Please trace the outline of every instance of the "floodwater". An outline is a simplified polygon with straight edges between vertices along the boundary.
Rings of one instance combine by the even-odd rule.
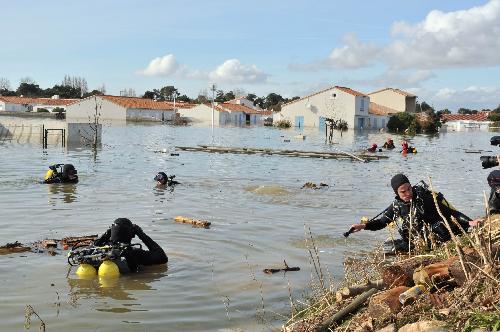
[[[293,300],[303,300],[311,280],[312,268],[304,242],[306,229],[310,228],[317,241],[322,265],[335,278],[342,278],[342,258],[355,250],[370,250],[389,235],[386,231],[357,233],[344,240],[342,233],[363,216],[375,216],[391,202],[393,194],[389,184],[392,175],[403,170],[414,183],[432,176],[434,185],[458,208],[473,218],[484,213],[483,190],[487,190],[486,177],[490,170],[481,170],[479,155],[464,150],[498,150],[488,144],[493,133],[481,132],[444,133],[437,136],[415,136],[409,141],[419,149],[416,155],[401,156],[397,151],[383,152],[390,159],[366,163],[341,160],[251,155],[215,154],[179,151],[179,156],[170,156],[176,145],[188,146],[212,143],[211,128],[129,124],[125,126],[106,126],[103,131],[103,147],[94,155],[88,148],[51,146],[44,151],[39,144],[0,140],[0,244],[17,241],[27,243],[46,238],[60,238],[73,235],[102,234],[117,217],[129,217],[165,249],[169,257],[168,266],[145,269],[142,273],[122,276],[115,281],[77,280],[74,269],[69,269],[65,253],[53,257],[43,253],[25,253],[0,256],[0,322],[2,332],[23,330],[25,305],[31,305],[45,323],[49,331],[266,331],[278,329],[290,313],[290,293]],[[215,128],[213,139],[216,145],[335,151],[339,149],[356,152],[374,142],[381,145],[390,134],[374,132],[348,132],[334,140],[339,144],[325,144],[324,133],[314,129],[304,131],[306,140],[293,139],[300,131],[269,128]],[[49,164],[72,163],[77,167],[81,182],[76,185],[38,185]],[[174,175],[181,184],[172,191],[157,189],[152,177],[161,170]],[[178,215],[212,221],[211,229],[202,229],[174,223],[173,218]],[[263,274],[262,269],[282,265],[284,259],[291,266],[299,266],[301,271],[271,275]],[[329,187],[318,190],[300,189],[305,182],[326,183]],[[31,329],[38,330],[38,320],[32,316]],[[397,145],[402,137],[392,135]],[[169,153],[154,153],[164,149]]]

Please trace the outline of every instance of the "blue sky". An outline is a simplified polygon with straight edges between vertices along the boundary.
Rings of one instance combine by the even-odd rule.
[[[0,29],[4,32],[0,49],[0,78],[8,78],[13,89],[18,86],[20,78],[28,76],[43,88],[59,84],[65,75],[85,77],[91,90],[105,84],[108,94],[119,94],[119,90],[132,88],[139,95],[147,90],[173,84],[182,92],[194,98],[212,82],[225,91],[237,89],[262,95],[274,92],[287,96],[304,95],[332,85],[344,85],[363,92],[369,92],[389,86],[408,90],[439,109],[448,108],[455,110],[461,106],[473,108],[492,108],[500,104],[500,0],[466,1],[457,0],[355,1],[196,1],[10,1],[0,0]]]

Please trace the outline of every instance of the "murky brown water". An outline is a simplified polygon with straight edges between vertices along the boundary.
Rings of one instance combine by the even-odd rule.
[[[181,152],[178,157],[153,151],[165,149],[172,153],[175,145],[208,144],[211,140],[210,128],[151,125],[130,125],[104,128],[104,145],[95,158],[89,150],[81,148],[64,149],[52,146],[44,152],[39,144],[0,140],[0,244],[17,241],[30,242],[42,239],[104,232],[115,218],[128,217],[163,246],[169,257],[168,268],[150,268],[138,274],[122,276],[113,283],[101,283],[97,280],[77,280],[64,255],[52,257],[44,254],[27,253],[0,256],[0,324],[3,332],[23,330],[25,304],[30,304],[45,321],[48,331],[70,330],[75,331],[265,331],[278,328],[290,311],[288,283],[294,299],[301,299],[311,277],[309,255],[304,245],[304,225],[310,227],[316,238],[322,262],[335,277],[342,277],[342,255],[354,250],[371,248],[388,234],[384,232],[361,232],[345,241],[341,234],[363,215],[374,216],[392,201],[389,179],[395,172],[406,171],[413,183],[432,175],[434,184],[455,205],[472,217],[482,214],[482,191],[487,189],[485,178],[489,171],[480,169],[479,154],[464,153],[464,149],[498,149],[489,145],[490,132],[441,134],[437,137],[417,136],[411,141],[419,150],[417,155],[401,156],[396,151],[386,153],[390,159],[371,163],[272,156],[217,154]],[[346,132],[336,145],[325,145],[321,131],[307,130],[305,141],[293,139],[297,132],[293,130],[281,131],[270,128],[223,128],[215,130],[215,142],[220,145],[318,150],[344,149],[354,151],[375,142],[381,145],[388,134]],[[81,182],[75,186],[49,186],[36,183],[43,177],[47,166],[59,162],[70,162],[77,166]],[[171,191],[156,189],[152,178],[160,169],[176,175],[182,185]],[[176,214],[212,221],[212,229],[200,229],[172,222]],[[301,272],[267,276],[261,269],[280,265],[284,259],[292,266],[301,266]],[[317,190],[299,189],[307,181],[330,184],[328,188]],[[32,319],[32,330],[38,330],[37,321]]]

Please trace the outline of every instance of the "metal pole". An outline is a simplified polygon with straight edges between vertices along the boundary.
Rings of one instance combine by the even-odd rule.
[[[215,84],[212,84],[211,88],[212,92],[212,112],[211,116],[212,134],[212,145],[214,141],[214,102]]]

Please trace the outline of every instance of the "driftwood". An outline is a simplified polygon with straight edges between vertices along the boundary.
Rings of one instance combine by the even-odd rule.
[[[374,281],[370,281],[366,284],[362,285],[356,285],[342,288],[336,292],[336,298],[337,302],[341,302],[342,300],[356,296],[372,288],[377,288],[375,289],[381,290],[385,288],[385,284],[384,284],[383,280],[378,280]]]
[[[267,268],[262,271],[267,274],[271,274],[276,273],[281,271],[285,272],[292,271],[300,271],[300,267],[289,267],[285,260],[284,261],[285,268]]]
[[[5,245],[0,247],[0,255],[4,255],[13,253],[17,253],[26,252],[31,250],[31,248],[25,246],[21,243],[17,241],[13,242],[15,243],[8,243]]]
[[[193,227],[208,228],[210,227],[211,223],[207,221],[195,219],[193,219],[181,216],[176,216],[174,219],[175,222],[184,223],[193,225]]]
[[[396,313],[401,310],[402,306],[399,300],[399,296],[409,288],[405,286],[399,286],[394,288],[381,292],[372,297],[369,302],[368,311],[371,317],[375,317],[380,318],[390,316],[388,315]]]
[[[331,317],[325,320],[318,326],[313,331],[320,332],[324,332],[328,331],[329,327],[343,320],[346,316],[355,311],[359,309],[371,296],[375,294],[378,290],[373,288],[359,295],[348,305],[344,308],[339,311]]]
[[[328,184],[322,183],[321,183],[318,185],[314,183],[310,182],[306,182],[301,188],[302,189],[306,189],[304,188],[311,189],[316,189],[314,190],[320,189],[326,187],[328,187]]]
[[[71,247],[77,244],[85,245],[89,245],[93,243],[98,237],[97,233],[94,235],[89,235],[73,237],[66,237],[60,240],[61,245],[62,245],[65,250],[69,247]]]
[[[433,258],[416,258],[389,265],[383,266],[379,271],[385,284],[389,287],[404,286],[413,286],[413,274],[416,269],[433,263],[437,262],[437,259]]]

